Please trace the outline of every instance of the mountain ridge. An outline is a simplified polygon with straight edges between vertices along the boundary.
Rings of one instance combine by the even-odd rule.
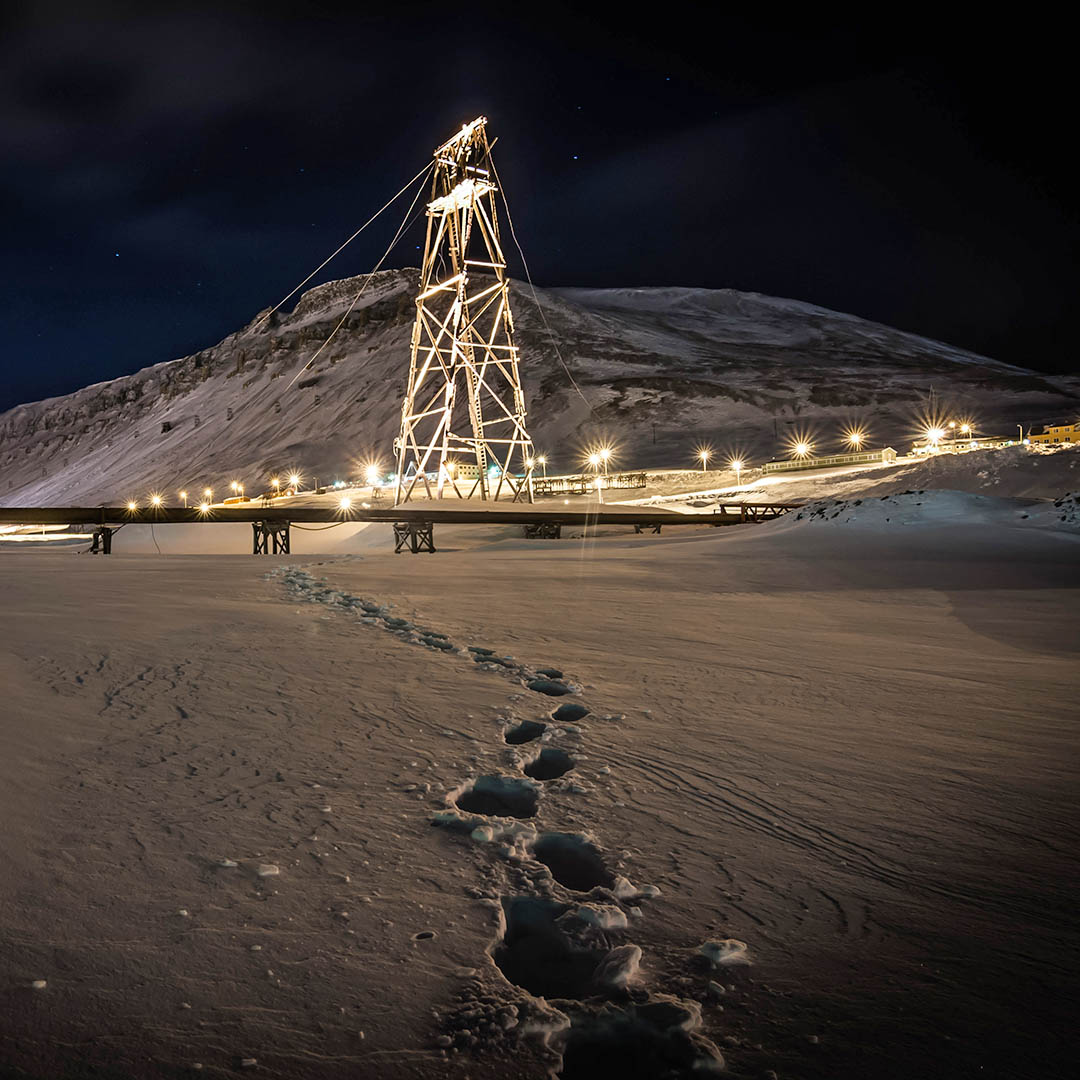
[[[914,419],[929,392],[987,425],[1044,420],[1080,407],[1080,379],[1048,376],[813,304],[745,292],[687,287],[535,290],[544,312],[537,310],[533,288],[514,281],[511,287],[532,436],[557,469],[577,469],[582,447],[600,438],[614,442],[624,465],[690,464],[697,441],[758,456],[772,456],[783,433],[801,429],[832,443],[842,422],[866,422],[875,441],[897,443],[915,434]],[[301,294],[292,309],[258,313],[247,325],[205,349],[61,395],[15,406],[0,415],[0,500],[8,504],[93,503],[200,485],[219,486],[238,474],[252,491],[272,472],[294,467],[325,480],[348,475],[360,461],[377,457],[389,468],[407,374],[417,271],[380,271],[349,311],[364,276],[323,283]],[[341,329],[311,364],[312,356],[342,318]]]

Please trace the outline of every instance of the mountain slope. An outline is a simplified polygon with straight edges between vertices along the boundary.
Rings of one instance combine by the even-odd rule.
[[[727,290],[677,289],[541,290],[544,324],[529,288],[515,283],[512,290],[533,439],[557,469],[577,469],[582,446],[602,436],[616,444],[625,465],[691,464],[694,445],[737,446],[756,461],[773,455],[787,430],[815,430],[823,448],[847,419],[866,422],[874,442],[906,447],[931,387],[939,400],[977,418],[982,431],[1074,413],[1080,404],[1080,380],[1042,376],[890,328],[804,303]],[[271,473],[293,468],[325,481],[354,474],[356,463],[376,457],[389,466],[407,372],[416,271],[378,273],[340,330],[308,371],[303,367],[345,313],[363,279],[335,281],[306,292],[292,311],[253,322],[211,348],[57,398],[16,407],[0,416],[0,501],[9,504],[91,504],[212,485],[218,493],[235,477],[254,492]]]

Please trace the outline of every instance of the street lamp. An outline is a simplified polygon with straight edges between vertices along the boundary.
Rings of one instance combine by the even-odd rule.
[[[208,503],[212,502],[213,492],[211,487],[205,488],[203,493],[205,501]]]
[[[600,449],[600,457],[603,463],[605,476],[608,476],[608,465],[611,454],[611,450],[607,446]]]
[[[707,449],[702,449],[698,451],[697,455],[701,461],[703,474],[706,472],[708,459],[710,455],[710,451]]]
[[[542,468],[543,472],[543,477],[546,481],[546,468],[547,460],[545,455],[540,455],[537,459]]]
[[[845,439],[853,451],[857,451],[861,448],[861,444],[864,438],[863,434],[860,430],[854,429],[845,434]]]
[[[288,479],[290,487],[295,491],[299,491],[299,485],[302,477],[296,473],[291,473]]]
[[[150,497],[150,503],[155,508],[160,508],[163,500],[161,495],[153,492]]]
[[[806,458],[810,453],[812,445],[805,441],[799,441],[794,446],[794,451],[795,455],[801,458]]]
[[[741,472],[744,463],[743,463],[742,459],[731,459],[730,466],[736,473],[736,483],[738,487],[741,483]]]
[[[178,492],[183,502],[184,507],[187,508],[188,504],[188,492],[185,490]]]

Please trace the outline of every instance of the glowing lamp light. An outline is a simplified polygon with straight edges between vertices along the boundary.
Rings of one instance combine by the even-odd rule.
[[[127,509],[130,513],[136,511],[138,507],[136,501],[129,501],[127,504]]]
[[[161,494],[152,494],[150,498],[150,502],[152,506],[156,508],[161,506],[163,501]]]
[[[526,467],[531,470],[534,466],[535,462],[534,458],[530,457],[526,459]]]
[[[368,464],[365,469],[365,478],[368,485],[375,486],[379,479],[379,469],[377,465],[373,464]]]
[[[547,461],[546,456],[540,455],[537,459],[538,463],[542,466],[546,465]]]
[[[301,478],[299,474],[294,473],[289,475],[289,482],[290,486],[294,488],[298,488],[300,483]]]
[[[599,466],[601,459],[599,453],[591,453],[588,458],[588,464],[595,468]]]
[[[280,479],[277,477],[273,477],[270,482],[272,486],[277,490],[280,486]]]
[[[203,492],[204,498],[208,500],[212,498],[213,493],[211,488],[207,487]]]
[[[198,508],[201,514],[206,514],[210,512],[211,507],[209,503],[204,501],[199,504]]]
[[[351,508],[352,503],[351,499],[347,496],[340,499],[339,505],[341,509],[346,511]]]
[[[794,449],[795,454],[800,457],[805,457],[809,455],[811,448],[810,444],[804,441],[800,441],[795,444]]]
[[[926,437],[929,443],[936,446],[945,436],[945,432],[944,429],[937,427],[931,427],[926,432]]]

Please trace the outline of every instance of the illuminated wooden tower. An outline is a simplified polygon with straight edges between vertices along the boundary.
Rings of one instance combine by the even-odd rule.
[[[432,195],[427,210],[427,230],[411,345],[411,364],[399,435],[395,443],[397,472],[396,505],[409,500],[419,483],[427,496],[442,498],[448,484],[458,496],[497,499],[502,495],[532,502],[533,448],[526,427],[526,414],[509,300],[509,289],[496,212],[496,187],[484,117],[478,117],[435,151]]]

